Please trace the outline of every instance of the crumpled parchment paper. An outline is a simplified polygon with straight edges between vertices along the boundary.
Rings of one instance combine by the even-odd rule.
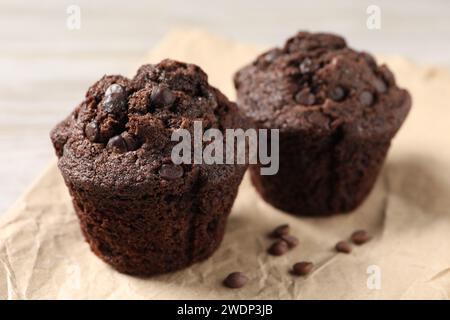
[[[66,188],[54,162],[6,214],[0,219],[0,299],[76,298],[185,299],[226,299],[235,298],[258,299],[356,299],[450,298],[450,106],[450,75],[445,70],[417,66],[399,57],[392,57],[386,60],[397,76],[399,83],[409,89],[413,96],[413,108],[406,122],[393,142],[388,159],[373,191],[365,203],[352,214],[325,218],[298,218],[274,209],[260,199],[246,177],[242,184],[227,226],[225,238],[218,251],[208,260],[178,272],[144,279],[124,275],[115,271],[91,253],[81,234]],[[261,49],[227,41],[198,30],[178,30],[170,34],[150,53],[144,62],[155,62],[168,57],[199,64],[209,75],[211,83],[233,98],[232,75],[237,68],[252,60]],[[300,245],[284,256],[275,257],[265,254],[271,241],[265,236],[273,227],[282,223],[290,223],[293,234],[299,237]],[[365,228],[374,236],[371,242],[355,248],[350,255],[334,253],[333,246],[339,240],[347,238],[353,230]],[[237,291],[222,287],[221,281],[231,271],[243,271],[250,277],[249,285]],[[291,264],[301,260],[313,261],[317,266],[310,276],[303,278],[289,275]]]

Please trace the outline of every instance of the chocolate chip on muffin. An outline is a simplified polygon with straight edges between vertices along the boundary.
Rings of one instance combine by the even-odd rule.
[[[360,92],[359,99],[360,103],[364,106],[369,106],[373,104],[374,98],[373,94],[369,91],[365,91],[367,90]]]
[[[105,76],[88,89],[85,99],[74,112],[77,116],[70,116],[53,129],[51,136],[58,158],[58,166],[67,185],[86,240],[95,254],[121,272],[144,276],[168,272],[180,269],[207,258],[217,249],[223,237],[226,221],[247,165],[174,164],[170,161],[172,149],[176,142],[171,141],[171,133],[180,128],[192,130],[194,121],[198,120],[220,130],[243,127],[244,121],[239,115],[236,105],[208,83],[206,74],[197,66],[171,60],[164,60],[158,64],[142,66],[132,80],[122,76]]]
[[[164,85],[160,85],[160,86],[155,87],[150,97],[151,104],[155,106],[170,106],[175,100],[175,96],[172,92],[168,87]]]
[[[127,150],[127,146],[125,141],[120,134],[115,136],[108,140],[107,148],[108,148],[115,152],[122,153],[126,152]]]
[[[309,106],[314,104],[315,102],[315,96],[311,93],[309,89],[303,89],[303,90],[297,93],[295,97],[295,100],[302,105],[304,105]]]
[[[122,138],[125,143],[127,152],[128,151],[132,151],[136,150],[139,146],[139,142],[138,138],[126,131],[121,134],[121,136]]]
[[[342,101],[345,97],[345,92],[344,88],[338,85],[330,89],[329,97],[333,100],[339,102],[337,101]]]
[[[104,96],[103,105],[104,110],[108,113],[118,113],[123,111],[126,106],[127,102],[127,96],[125,91],[123,87],[118,84],[111,84],[107,89]]]
[[[181,165],[177,165],[163,164],[160,170],[160,176],[164,179],[169,180],[173,180],[178,179],[182,177],[184,172],[182,167]]]
[[[312,60],[310,58],[306,58],[302,60],[299,66],[300,71],[302,74],[306,74],[311,72],[314,71],[315,68],[314,68]]]
[[[99,128],[97,122],[94,120],[86,124],[85,131],[86,137],[92,142],[94,142],[98,140],[99,134]]]
[[[386,156],[392,139],[404,121],[411,107],[411,97],[407,91],[398,87],[390,70],[384,65],[379,66],[370,54],[350,49],[343,38],[332,34],[300,32],[287,40],[282,48],[273,49],[261,55],[252,63],[238,71],[234,77],[238,107],[260,129],[279,129],[279,172],[274,175],[260,175],[261,165],[250,166],[250,171],[253,184],[264,199],[277,208],[294,214],[316,216],[351,211],[361,204],[372,188]]]

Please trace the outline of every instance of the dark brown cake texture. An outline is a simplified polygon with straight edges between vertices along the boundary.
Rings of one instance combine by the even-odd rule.
[[[93,252],[119,271],[130,274],[144,276],[168,272],[183,268],[209,257],[219,245],[223,237],[226,221],[246,167],[241,165],[172,164],[171,151],[175,143],[170,140],[172,132],[180,128],[191,130],[194,120],[200,120],[205,128],[215,128],[222,130],[241,126],[236,106],[215,88],[209,86],[206,74],[197,66],[165,59],[159,64],[142,66],[132,80],[122,76],[104,76],[87,91],[85,99],[68,118],[56,126],[50,135],[59,159],[58,166],[69,189],[82,231]]]
[[[238,95],[238,107],[259,128],[280,129],[280,167],[277,175],[261,176],[258,166],[252,166],[250,170],[253,183],[263,198],[275,207],[288,212],[301,215],[324,215],[352,211],[363,201],[372,188],[382,165],[391,141],[410,111],[411,101],[409,93],[397,86],[393,75],[386,65],[379,66],[370,54],[356,51],[348,47],[344,39],[332,34],[300,32],[285,42],[284,47],[272,49],[261,55],[251,64],[237,72],[234,79]]]

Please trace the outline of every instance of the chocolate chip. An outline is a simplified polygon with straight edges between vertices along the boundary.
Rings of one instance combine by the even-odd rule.
[[[352,242],[358,245],[364,244],[364,243],[368,242],[371,238],[367,231],[363,230],[358,230],[354,232],[353,232],[351,236],[351,238]]]
[[[115,152],[119,153],[123,153],[127,151],[127,146],[125,141],[122,137],[121,135],[119,135],[112,137],[108,142],[107,147]]]
[[[290,228],[288,224],[284,224],[276,227],[270,234],[271,237],[277,238],[288,234],[290,230]]]
[[[275,242],[269,247],[268,252],[269,254],[277,256],[280,256],[286,253],[289,249],[288,243],[286,241],[282,240],[278,240]]]
[[[122,86],[115,84],[111,84],[107,89],[105,93],[102,105],[104,110],[108,113],[112,113],[116,114],[121,112],[126,108],[127,98],[126,93]]]
[[[93,120],[85,126],[85,134],[89,141],[94,142],[96,142],[99,138],[99,127],[96,121],[94,120]]]
[[[309,90],[305,89],[296,94],[295,99],[297,102],[303,105],[308,105],[306,106],[313,105],[315,102],[315,97]]]
[[[105,93],[105,97],[106,96],[117,94],[120,94],[124,93],[124,90],[122,86],[118,84],[112,84],[106,89]]]
[[[342,101],[345,97],[345,90],[340,86],[335,86],[329,93],[329,97],[333,100],[339,102],[337,101]]]
[[[240,288],[244,286],[245,286],[248,281],[249,280],[247,276],[241,272],[232,272],[234,273],[230,273],[224,280],[223,283],[226,287],[231,288]]]
[[[296,247],[299,243],[299,239],[294,236],[288,234],[280,236],[282,237],[279,238],[284,241],[288,244],[289,248],[291,248]]]
[[[275,49],[268,52],[263,56],[263,58],[265,62],[270,63],[274,61],[279,55],[280,53],[278,52],[280,51]]]
[[[151,104],[158,107],[168,106],[172,105],[175,100],[175,96],[173,93],[167,86],[163,85],[159,85],[153,89],[150,98]]]
[[[360,54],[367,63],[371,68],[375,69],[377,66],[376,62],[372,55],[366,52],[361,52]]]
[[[174,180],[182,177],[184,173],[183,167],[179,165],[169,164],[163,164],[160,169],[159,173],[162,178],[168,180]]]
[[[352,249],[349,243],[345,241],[339,241],[335,246],[336,251],[347,254],[351,252],[352,250]]]
[[[306,58],[300,63],[299,68],[301,73],[304,74],[308,73],[312,71],[313,71],[313,64],[311,60],[312,59]]]
[[[123,132],[125,133],[122,133],[122,137],[125,142],[128,151],[133,151],[137,149],[138,147],[138,141],[136,137],[135,137],[131,134],[127,132]]]
[[[308,274],[313,270],[314,266],[315,265],[311,262],[302,261],[302,262],[295,263],[292,268],[292,273],[296,275],[303,276]]]
[[[373,85],[377,91],[377,92],[382,93],[386,92],[387,88],[386,83],[382,80],[378,78],[377,78],[373,81]]]
[[[373,95],[371,92],[367,91],[362,91],[359,97],[359,99],[360,103],[364,106],[369,106],[373,103],[374,99]]]
[[[379,71],[385,82],[390,85],[395,85],[395,78],[393,74],[388,68],[386,65],[383,65],[379,67]]]

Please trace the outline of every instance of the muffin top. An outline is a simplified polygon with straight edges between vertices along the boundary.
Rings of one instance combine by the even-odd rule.
[[[234,172],[233,165],[194,165],[188,164],[174,165],[171,160],[172,147],[179,141],[171,141],[171,134],[178,129],[187,129],[193,134],[193,121],[202,121],[203,130],[216,128],[221,130],[238,127],[242,125],[236,106],[215,88],[209,85],[207,76],[198,66],[170,60],[164,60],[158,64],[141,66],[132,80],[119,75],[106,75],[89,88],[83,101],[72,113],[69,117],[55,127],[50,135],[59,159],[59,166],[65,178],[81,187],[88,188],[99,187],[129,190],[134,186],[138,188],[140,184],[153,183],[171,184],[184,183],[188,180],[194,181],[202,175],[205,179],[219,180]]]
[[[256,126],[263,128],[277,128],[283,131],[300,131],[315,135],[326,135],[340,127],[359,137],[388,136],[394,135],[409,111],[411,100],[407,91],[397,87],[393,75],[386,65],[378,66],[372,55],[349,48],[343,38],[332,34],[300,32],[287,41],[282,48],[274,48],[262,54],[252,63],[236,73],[234,81],[238,94],[238,105],[245,115],[255,122]]]

